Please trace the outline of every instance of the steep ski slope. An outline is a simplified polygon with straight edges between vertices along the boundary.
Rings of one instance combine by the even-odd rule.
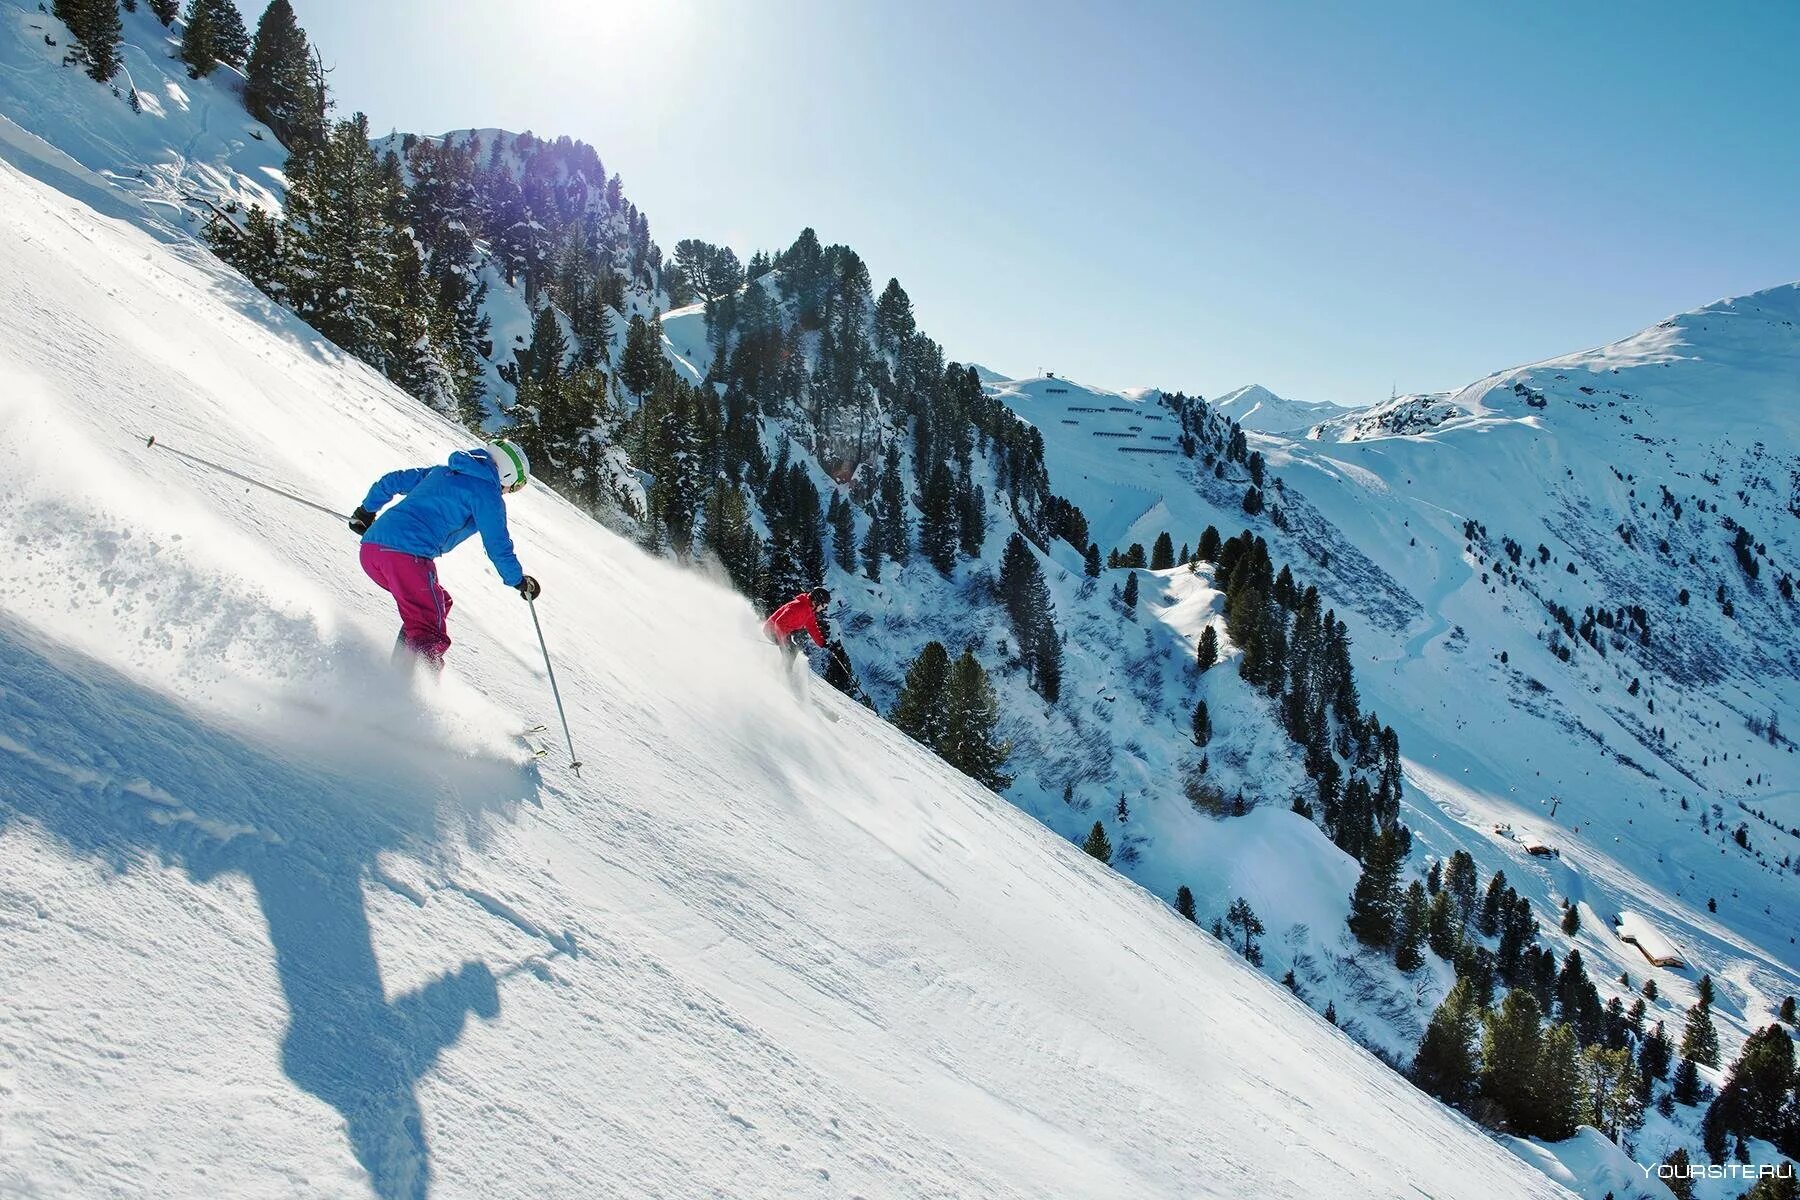
[[[10,481],[0,504],[0,922],[0,1188],[42,1195],[659,1195],[1551,1195],[1555,1188],[1411,1088],[1161,905],[854,709],[827,724],[777,678],[741,601],[637,552],[540,491],[512,504],[588,772],[525,764],[509,731],[552,712],[525,611],[470,547],[443,563],[455,599],[453,676],[418,703],[386,667],[392,612],[355,568],[353,538],[333,520],[142,447],[138,433],[256,470],[341,508],[382,468],[439,458],[459,440],[450,428],[279,314],[196,250],[165,246],[0,166],[0,441]]]

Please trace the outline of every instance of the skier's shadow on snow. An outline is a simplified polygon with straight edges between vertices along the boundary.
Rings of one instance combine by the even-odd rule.
[[[418,1200],[430,1193],[431,1165],[416,1094],[417,1082],[462,1032],[470,1013],[490,1019],[500,1012],[496,979],[486,964],[474,960],[391,1002],[385,995],[364,904],[364,879],[382,850],[423,848],[438,834],[435,804],[420,798],[420,781],[334,777],[326,766],[294,761],[255,748],[99,663],[67,648],[51,645],[0,617],[0,831],[19,821],[41,828],[75,852],[127,872],[151,854],[202,882],[236,871],[251,880],[264,915],[289,1016],[280,1065],[293,1083],[341,1113],[352,1149],[381,1200]],[[488,806],[508,805],[532,789],[527,772],[512,763],[461,761],[457,773],[467,796],[469,772],[482,782]]]

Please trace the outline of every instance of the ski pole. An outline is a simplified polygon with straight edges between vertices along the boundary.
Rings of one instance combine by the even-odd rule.
[[[577,757],[574,749],[564,708],[539,619],[535,607],[535,600],[527,598],[537,636],[539,640],[555,702],[564,732],[571,760],[570,767],[578,778],[582,764]]]
[[[269,484],[220,464],[175,448],[157,440],[154,434],[145,440],[146,448],[159,448],[186,460],[224,474],[345,522],[351,519],[349,515],[340,513],[328,507]]]

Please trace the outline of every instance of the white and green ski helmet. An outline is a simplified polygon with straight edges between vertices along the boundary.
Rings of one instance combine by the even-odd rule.
[[[487,446],[498,471],[501,486],[504,491],[513,491],[523,487],[529,481],[529,463],[523,450],[515,443],[507,439],[496,439]]]

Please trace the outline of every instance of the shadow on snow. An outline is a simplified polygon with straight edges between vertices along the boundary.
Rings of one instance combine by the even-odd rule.
[[[429,767],[419,776],[396,770],[392,779],[344,778],[251,746],[79,652],[47,645],[7,619],[0,623],[0,830],[19,820],[40,827],[72,850],[125,872],[152,855],[202,883],[235,871],[251,881],[266,921],[289,1017],[281,1065],[292,1082],[341,1113],[353,1151],[382,1200],[417,1200],[430,1193],[430,1162],[415,1084],[459,1037],[470,1013],[490,1019],[500,1012],[496,978],[486,963],[474,960],[391,1002],[385,996],[364,903],[363,880],[382,850],[424,850],[441,835]],[[455,790],[479,811],[503,808],[534,790],[530,769],[500,760],[458,758]]]

